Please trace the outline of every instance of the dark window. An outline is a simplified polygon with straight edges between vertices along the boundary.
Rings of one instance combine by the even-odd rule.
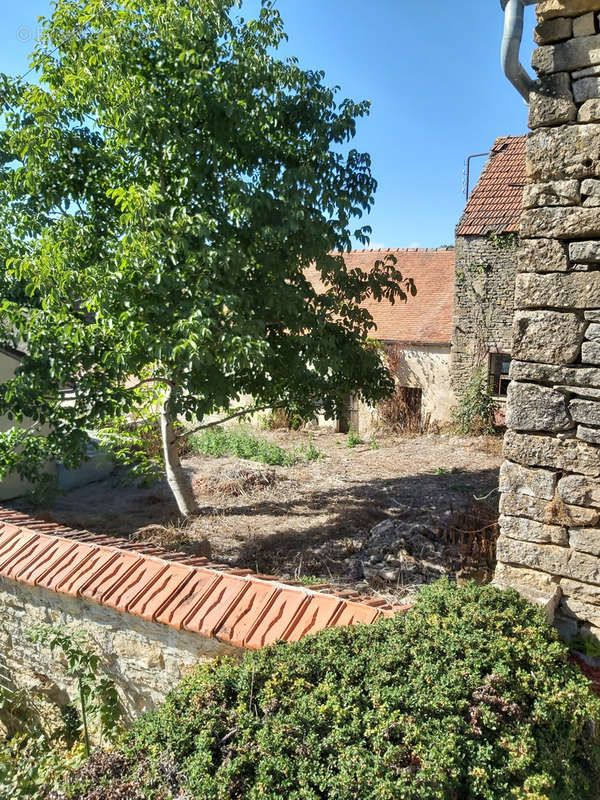
[[[502,397],[506,396],[508,387],[510,380],[508,375],[511,361],[511,356],[507,354],[499,353],[495,354],[490,354],[490,366],[489,370],[490,388],[494,395]]]

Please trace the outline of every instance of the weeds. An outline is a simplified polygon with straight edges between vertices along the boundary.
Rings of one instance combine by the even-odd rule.
[[[245,429],[228,429],[221,427],[213,427],[201,433],[190,437],[189,446],[192,451],[200,452],[217,458],[229,455],[273,466],[282,466],[289,467],[299,462],[307,462],[319,460],[323,456],[315,447],[312,439],[296,450],[287,450],[272,442],[262,437],[257,436]]]
[[[314,586],[323,585],[327,583],[326,579],[322,578],[312,575],[304,575],[302,576],[298,576],[297,579],[302,585],[307,586]]]
[[[359,436],[358,432],[351,430],[347,435],[346,443],[346,447],[351,449],[363,443]]]

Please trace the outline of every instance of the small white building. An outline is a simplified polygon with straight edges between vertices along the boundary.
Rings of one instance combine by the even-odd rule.
[[[372,335],[391,353],[397,385],[411,391],[405,393],[422,424],[443,425],[451,421],[451,411],[456,402],[450,383],[450,365],[455,259],[453,247],[432,249],[355,250],[343,255],[348,270],[359,268],[366,272],[373,269],[375,262],[392,254],[396,259],[396,267],[405,278],[413,278],[418,294],[405,302],[396,302],[368,300],[364,305],[371,314],[377,326]],[[349,398],[346,418],[338,422],[339,430],[367,430],[377,422],[377,411]],[[317,272],[312,270],[307,274],[315,286],[321,285]]]

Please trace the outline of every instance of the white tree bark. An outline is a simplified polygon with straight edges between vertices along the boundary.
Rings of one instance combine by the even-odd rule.
[[[188,517],[198,513],[198,506],[195,500],[191,484],[186,475],[181,463],[178,450],[177,438],[169,406],[170,402],[170,389],[165,399],[161,413],[161,431],[166,475],[168,484],[174,496],[180,514],[184,517]]]

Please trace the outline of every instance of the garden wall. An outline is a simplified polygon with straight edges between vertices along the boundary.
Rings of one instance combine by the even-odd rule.
[[[548,604],[549,611],[558,603],[556,622],[567,636],[580,631],[600,635],[600,43],[599,24],[600,0],[545,0],[538,4],[537,48],[532,59],[540,80],[531,96],[530,132],[527,144],[527,172],[515,299],[511,375],[507,410],[506,459],[501,472],[501,534],[498,544],[497,582],[514,586]]]
[[[235,648],[219,641],[143,619],[88,600],[57,593],[0,577],[0,648],[3,671],[16,687],[31,689],[62,705],[77,697],[77,687],[67,674],[62,654],[29,640],[26,630],[40,623],[66,627],[73,633],[78,631],[84,633],[90,649],[100,656],[99,672],[108,675],[115,681],[126,716],[131,718],[156,706],[163,700],[167,691],[178,683],[195,666],[221,655],[240,653]]]
[[[364,597],[350,590],[337,592],[327,586],[307,587],[300,584],[281,584],[276,577],[231,568],[181,553],[168,552],[158,547],[74,530],[30,518],[0,507],[0,687],[34,689],[60,704],[76,699],[76,688],[65,669],[60,653],[31,641],[26,631],[40,622],[85,633],[89,647],[100,656],[100,670],[114,680],[128,717],[153,708],[196,665],[224,654],[239,654],[245,649],[257,649],[277,641],[293,642],[324,628],[372,622],[397,610],[382,600]]]

